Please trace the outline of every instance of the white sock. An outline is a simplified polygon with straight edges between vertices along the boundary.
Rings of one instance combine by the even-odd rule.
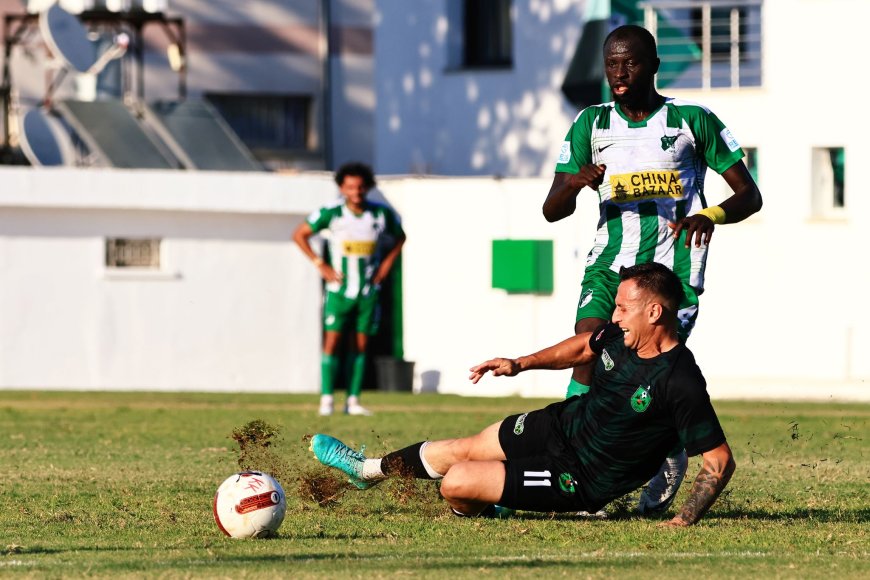
[[[386,477],[381,468],[382,458],[372,458],[364,460],[362,471],[362,477],[364,480],[381,479]]]
[[[352,407],[359,406],[360,405],[358,396],[349,396],[347,399],[347,405],[348,407]]]
[[[424,452],[425,448],[431,443],[428,440],[421,445],[419,453],[420,457],[423,466],[429,476],[433,479],[441,479],[445,476],[443,474],[439,473],[429,464],[425,458]]]
[[[332,405],[333,403],[333,395],[329,394],[331,395],[321,395],[320,402],[321,406]]]

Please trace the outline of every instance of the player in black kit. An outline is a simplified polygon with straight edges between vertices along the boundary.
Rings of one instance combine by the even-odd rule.
[[[328,435],[314,435],[310,448],[323,464],[343,470],[357,487],[364,489],[389,476],[409,473],[421,478],[442,479],[441,493],[458,515],[474,515],[491,512],[493,503],[507,508],[551,512],[595,511],[648,481],[671,451],[684,447],[690,455],[703,455],[703,465],[681,510],[667,525],[680,526],[692,525],[702,517],[728,483],[736,465],[706,390],[706,383],[690,351],[678,340],[676,311],[683,291],[678,277],[662,264],[648,263],[622,269],[612,321],[589,333],[580,334],[532,355],[512,359],[496,358],[471,368],[471,380],[476,384],[484,374],[511,376],[531,369],[566,369],[597,358],[590,392],[526,414],[511,416],[470,437],[414,444],[378,459],[367,458]]]

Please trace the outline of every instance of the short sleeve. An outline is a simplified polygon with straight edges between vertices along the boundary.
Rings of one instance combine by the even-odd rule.
[[[689,456],[698,455],[717,447],[726,441],[725,436],[706,390],[706,383],[690,352],[686,350],[680,355],[668,380],[666,399],[675,422],[679,437]]]
[[[588,107],[580,112],[575,119],[561,146],[555,170],[557,172],[577,174],[582,166],[591,163],[592,159],[591,140],[592,125],[596,116],[596,107]]]
[[[384,207],[385,221],[385,229],[388,234],[397,238],[404,237],[404,232],[402,228],[401,223],[396,212],[388,207]]]
[[[718,173],[721,174],[744,157],[744,152],[731,132],[714,113],[702,107],[689,107],[690,110],[686,116],[693,134],[695,136],[698,150],[703,156],[708,166]]]
[[[589,342],[590,347],[595,353],[600,355],[607,344],[617,339],[623,339],[624,333],[621,328],[615,324],[609,322],[601,325],[593,332]]]
[[[306,219],[313,232],[317,232],[328,228],[330,221],[330,213],[325,207],[310,213]]]

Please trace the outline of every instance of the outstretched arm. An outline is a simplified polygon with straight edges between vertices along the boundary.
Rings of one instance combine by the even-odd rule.
[[[661,524],[665,526],[678,527],[688,526],[696,523],[702,518],[718,497],[729,481],[736,467],[730,448],[726,442],[719,446],[702,454],[703,460],[703,465],[693,484],[690,494],[677,515],[672,519]]]
[[[573,214],[576,209],[576,197],[583,187],[588,187],[597,190],[603,180],[606,166],[602,165],[588,164],[582,166],[579,172],[575,174],[557,172],[554,177],[553,183],[543,206],[543,213],[548,222],[555,222]]]
[[[579,364],[585,364],[595,359],[597,355],[592,349],[589,343],[593,333],[581,333],[531,355],[523,356],[516,359],[496,358],[477,365],[471,368],[470,380],[475,384],[490,370],[494,376],[514,376],[526,370],[539,369],[546,369],[557,370],[571,368]]]

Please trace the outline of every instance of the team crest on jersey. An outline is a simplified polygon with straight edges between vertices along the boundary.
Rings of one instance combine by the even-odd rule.
[[[661,147],[663,151],[674,150],[676,141],[678,137],[677,135],[671,136],[665,136],[667,135],[661,137]]]
[[[649,393],[649,388],[641,385],[634,393],[631,398],[631,406],[636,412],[641,413],[647,409],[651,403],[651,397]]]
[[[609,371],[613,369],[615,365],[614,361],[606,350],[607,349],[603,349],[602,352],[601,358],[603,362],[605,371]]]
[[[575,484],[577,483],[571,474],[566,472],[567,473],[561,473],[558,480],[560,489],[564,492],[572,494],[576,492]]]
[[[591,301],[593,297],[593,289],[588,289],[582,293],[581,297],[579,302],[578,309],[580,309],[588,305]]]

